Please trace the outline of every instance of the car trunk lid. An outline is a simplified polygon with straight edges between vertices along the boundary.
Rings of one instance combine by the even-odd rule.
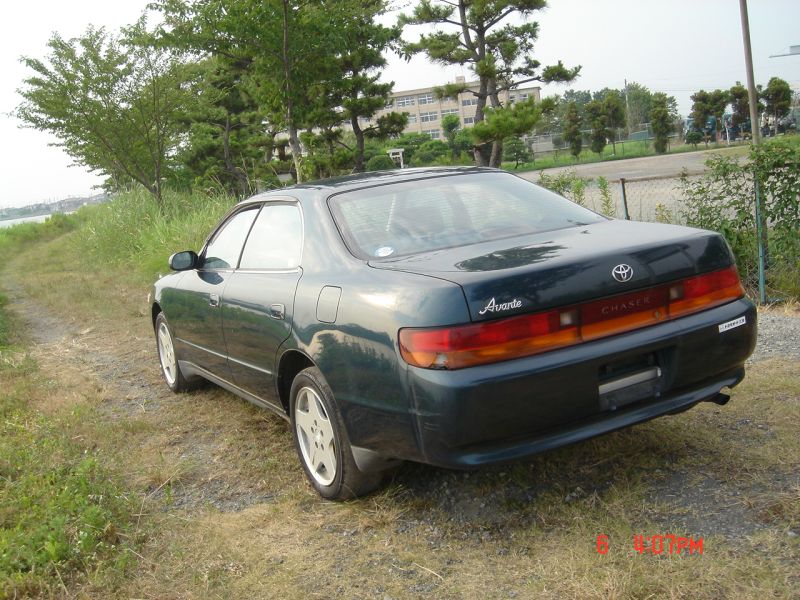
[[[733,262],[729,250],[722,236],[711,232],[683,227],[614,220],[531,235],[520,236],[392,259],[373,260],[368,263],[374,268],[403,271],[426,275],[457,283],[464,291],[472,320],[477,322],[551,308],[567,306],[594,299],[620,295],[728,266]]]

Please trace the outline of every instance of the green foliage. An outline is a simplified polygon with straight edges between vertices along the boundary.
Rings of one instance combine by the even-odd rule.
[[[10,254],[16,252],[32,243],[51,240],[77,228],[81,222],[81,216],[77,214],[66,215],[55,213],[42,223],[29,222],[19,223],[10,227],[0,228],[0,253]]]
[[[369,159],[366,164],[366,171],[375,171],[395,169],[397,166],[391,158],[387,155],[376,155]]]
[[[730,100],[728,92],[718,89],[711,92],[700,90],[691,96],[692,104],[691,116],[696,130],[704,131],[709,117],[715,117],[715,128],[717,135],[720,129],[724,112]]]
[[[696,148],[699,143],[703,141],[703,134],[699,131],[693,130],[695,131],[690,131],[685,135],[686,142]]]
[[[554,175],[550,175],[545,172],[541,172],[538,184],[551,190],[565,197],[582,206],[584,205],[586,184],[588,180],[579,176],[574,170],[567,170]]]
[[[657,203],[655,207],[655,218],[656,222],[668,224],[674,222],[674,217],[673,212],[666,207],[663,203]]]
[[[157,273],[168,273],[167,258],[174,252],[191,249],[199,251],[206,237],[220,217],[234,204],[235,198],[224,195],[210,195],[196,192],[192,194],[173,192],[165,193],[163,210],[159,210],[154,201],[140,190],[117,195],[111,202],[91,207],[85,207],[79,212],[86,221],[76,242],[87,259],[97,265],[109,265],[132,267],[143,283],[149,283]]]
[[[530,161],[532,157],[531,153],[523,140],[518,137],[510,137],[503,141],[503,160],[509,162],[513,161],[515,170],[521,163],[525,163]]]
[[[90,27],[82,37],[65,40],[55,33],[48,42],[49,54],[45,60],[23,57],[21,62],[36,74],[24,80],[25,87],[19,91],[25,101],[16,109],[16,116],[30,127],[53,134],[59,140],[57,144],[80,165],[107,175],[118,190],[133,181],[143,185],[160,203],[163,183],[171,174],[169,159],[178,144],[178,114],[193,102],[193,96],[184,88],[185,74],[176,56],[169,50],[144,48],[140,44],[144,23],[140,22],[129,30],[122,40]]]
[[[658,93],[653,96],[651,115],[651,125],[655,139],[654,142],[655,149],[657,153],[665,153],[667,150],[669,134],[672,132],[672,125],[675,120],[677,115],[673,113],[671,114],[668,107],[668,100],[666,95],[662,93]]]
[[[456,159],[462,150],[459,146],[458,133],[460,129],[460,119],[458,115],[454,114],[448,114],[442,118],[441,123],[444,136],[451,151],[451,158]]]
[[[732,110],[732,125],[740,127],[750,122],[749,103],[749,93],[747,88],[737,81],[735,85],[728,90],[728,95]],[[764,111],[764,104],[759,100],[757,106],[757,112],[760,113]]]
[[[601,101],[594,100],[587,104],[585,108],[587,118],[591,127],[590,140],[590,147],[593,152],[600,154],[606,146],[608,138],[614,135],[612,131],[608,129],[607,122],[608,119]]]
[[[518,102],[504,107],[486,108],[484,112],[484,120],[476,122],[471,130],[473,137],[479,145],[490,142],[498,142],[497,147],[501,148],[501,141],[509,137],[523,135],[530,132],[541,117],[542,107],[536,103],[534,97],[522,102]]]
[[[778,130],[777,121],[788,113],[792,99],[792,90],[788,83],[783,79],[776,77],[771,77],[761,96],[765,102],[768,114],[772,115],[775,123],[775,134]]]
[[[582,129],[582,120],[576,102],[571,102],[568,106],[565,116],[565,121],[563,133],[563,139],[570,145],[570,153],[577,159],[581,152],[583,140]]]
[[[601,212],[607,216],[614,218],[616,215],[616,208],[611,193],[608,180],[603,175],[598,178],[598,185],[601,196]]]
[[[420,145],[414,154],[411,163],[412,166],[428,166],[449,155],[450,150],[447,144],[439,140],[429,140]]]
[[[408,133],[402,135],[395,139],[393,139],[386,149],[390,148],[402,148],[404,151],[403,155],[405,164],[409,165],[411,164],[415,154],[420,147],[431,140],[431,138],[424,134]]]
[[[800,149],[780,139],[774,143],[762,145],[751,150],[749,161],[741,166],[735,158],[714,156],[707,161],[708,172],[694,181],[684,177],[682,185],[685,197],[683,214],[688,224],[714,230],[724,234],[735,254],[744,282],[754,287],[757,281],[757,242],[755,233],[753,172],[758,173],[765,217],[769,225],[769,257],[768,282],[785,296],[800,298],[800,239],[797,234],[800,228]]]

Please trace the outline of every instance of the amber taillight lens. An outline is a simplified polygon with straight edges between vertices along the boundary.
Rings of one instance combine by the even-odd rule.
[[[455,369],[519,358],[637,329],[711,308],[741,298],[745,294],[734,265],[724,269],[653,288],[584,303],[569,307],[486,322],[437,328],[404,328],[399,331],[399,342],[401,354],[406,362],[413,366],[437,369]]]

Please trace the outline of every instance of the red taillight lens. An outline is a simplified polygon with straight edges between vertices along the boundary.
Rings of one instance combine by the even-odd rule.
[[[744,293],[735,266],[691,278],[676,283],[586,303],[577,306],[494,321],[440,328],[404,328],[399,331],[400,353],[408,364],[424,368],[456,369],[528,356],[578,343],[617,334],[704,310],[742,297]]]
[[[400,329],[399,342],[402,356],[409,364],[426,368],[440,368],[455,369],[529,355],[578,342],[578,329],[574,319],[565,318],[561,316],[569,311],[550,311],[497,321],[436,329]]]
[[[744,292],[735,267],[731,266],[729,268],[701,275],[687,279],[670,287],[670,296],[671,300],[669,306],[670,318],[674,318],[716,306],[744,296]]]

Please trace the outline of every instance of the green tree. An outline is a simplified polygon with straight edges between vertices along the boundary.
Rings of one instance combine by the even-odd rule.
[[[627,118],[628,128],[635,128],[640,127],[651,121],[651,115],[652,93],[647,87],[635,82],[629,82],[623,94],[625,99],[628,113]]]
[[[788,114],[792,101],[792,90],[788,83],[783,79],[776,77],[772,77],[765,88],[762,93],[762,97],[765,103],[767,113],[773,117],[774,133],[778,134],[778,120]]]
[[[141,46],[137,39],[145,23],[140,22],[121,39],[108,35],[104,29],[89,28],[81,37],[65,40],[55,33],[48,42],[49,54],[45,60],[25,57],[20,60],[36,74],[25,79],[20,93],[24,100],[14,113],[27,126],[52,133],[59,140],[57,144],[78,164],[107,175],[117,189],[130,182],[137,182],[150,192],[161,207],[164,182],[171,176],[170,157],[178,144],[180,113],[193,103],[193,97],[184,90],[186,75],[176,55],[166,50],[152,50]]]
[[[487,117],[487,107],[497,111],[501,108],[500,96],[502,92],[533,81],[549,82],[570,81],[577,76],[580,68],[566,69],[562,63],[541,68],[541,63],[532,57],[534,43],[538,37],[538,23],[527,21],[533,14],[547,6],[544,0],[503,1],[483,0],[454,2],[450,0],[421,0],[410,13],[400,18],[400,25],[427,25],[435,27],[433,33],[423,33],[417,42],[403,44],[403,51],[408,56],[418,53],[425,53],[431,61],[444,65],[467,65],[479,79],[479,90],[470,91],[477,99],[475,121],[477,128]],[[480,166],[499,166],[502,155],[502,140],[510,136],[501,129],[483,128],[476,139],[479,143],[474,152],[476,163]],[[439,89],[438,93],[443,96],[455,97],[468,90],[466,84],[450,84]],[[527,110],[535,111],[533,103],[523,103]],[[513,17],[518,18],[516,23],[507,22]]]
[[[555,109],[555,104],[548,99],[536,104],[534,97],[522,102],[518,102],[509,106],[493,108],[488,107],[484,108],[484,119],[478,122],[469,130],[478,146],[492,142],[493,146],[491,166],[499,167],[499,160],[495,162],[494,153],[498,148],[502,151],[502,143],[496,143],[512,136],[520,136],[531,132],[545,111],[549,112]]]
[[[454,114],[448,114],[442,118],[441,123],[444,137],[451,151],[451,158],[455,161],[460,153],[460,150],[458,144],[458,133],[460,129],[460,119],[458,115]]]
[[[570,102],[566,111],[563,135],[564,140],[570,145],[570,153],[577,159],[581,152],[582,148],[582,126],[583,122],[576,102]]]
[[[514,169],[518,168],[521,163],[525,163],[531,161],[531,154],[525,142],[520,137],[514,136],[505,140],[503,146],[503,159],[508,162],[514,162]]]
[[[344,44],[355,38],[344,33],[353,9],[349,2],[326,3],[298,0],[160,0],[155,6],[164,16],[160,34],[164,42],[202,56],[220,56],[246,70],[253,83],[253,95],[271,128],[286,131],[298,181],[303,179],[302,156],[299,133],[312,111],[319,109],[319,104],[314,102],[320,83],[342,75],[335,71],[336,62],[319,58],[340,56]]]
[[[716,90],[712,92],[708,92],[704,90],[700,90],[691,96],[693,104],[691,114],[694,128],[704,133],[707,144],[709,140],[706,131],[706,127],[709,117],[715,117],[715,134],[719,132],[724,111],[728,103],[728,97],[727,93],[721,90]]]
[[[429,139],[421,144],[414,154],[411,163],[414,166],[424,166],[429,165],[446,156],[449,151],[448,145],[440,140]]]
[[[739,127],[750,120],[749,107],[749,98],[747,88],[737,81],[735,85],[730,88],[728,92],[730,98],[732,109],[732,125]]]
[[[591,128],[590,139],[590,147],[593,152],[600,154],[606,146],[608,138],[614,133],[608,129],[607,122],[608,117],[603,103],[597,100],[594,100],[587,104],[585,108],[587,119]]]
[[[393,83],[379,83],[381,71],[386,65],[384,52],[399,41],[401,31],[399,27],[385,27],[375,20],[386,12],[387,2],[383,0],[363,0],[359,2],[337,2],[338,10],[345,10],[349,15],[341,21],[343,26],[338,33],[346,39],[345,44],[339,44],[338,52],[330,58],[332,72],[340,74],[329,79],[328,84],[334,88],[335,105],[341,105],[341,117],[349,122],[356,139],[354,172],[364,171],[364,151],[365,137],[381,139],[401,134],[407,123],[407,116],[401,113],[390,113],[381,117],[367,127],[362,127],[362,120],[370,121],[379,110],[383,109],[389,100]]]
[[[673,124],[676,118],[676,114],[670,111],[667,95],[659,92],[653,95],[651,110],[651,126],[655,137],[654,144],[657,153],[665,153],[667,150],[668,140],[669,136],[673,129]]]
[[[266,131],[263,125],[264,117],[249,87],[246,72],[236,68],[220,57],[213,57],[196,63],[192,89],[197,102],[184,116],[184,139],[176,154],[176,176],[186,188],[197,184],[203,188],[219,186],[237,197],[248,196],[265,186],[265,182],[274,180],[274,174],[268,169],[274,147],[275,131]]]
[[[612,142],[613,151],[615,154],[615,142],[617,134],[617,130],[626,126],[625,104],[621,94],[616,90],[606,90],[603,96],[602,105],[606,120],[606,126],[611,132],[610,138]]]
[[[705,132],[708,117],[714,117],[715,125],[715,142],[718,138],[722,125],[722,121],[725,110],[730,101],[728,92],[718,89],[711,92],[700,90],[691,96],[693,103],[691,115],[694,123],[694,127],[701,131]]]

